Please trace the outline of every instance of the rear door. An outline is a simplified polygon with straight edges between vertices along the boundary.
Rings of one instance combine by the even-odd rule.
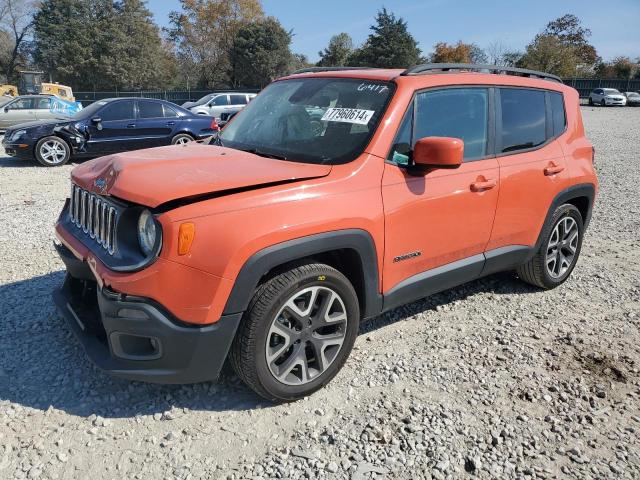
[[[414,102],[406,114],[386,163],[382,183],[382,191],[385,215],[385,241],[383,290],[392,297],[405,287],[417,294],[402,297],[402,301],[414,299],[451,286],[442,282],[462,283],[479,275],[484,263],[483,253],[490,236],[499,192],[499,168],[493,153],[492,139],[493,111],[491,107],[492,88],[483,87],[432,89],[417,93]],[[418,139],[432,136],[456,137],[464,140],[464,162],[459,168],[450,170],[433,170],[423,175],[412,175],[405,167],[410,161],[412,147]],[[434,276],[439,271],[451,274],[446,278]]]
[[[556,194],[568,186],[568,174],[562,149],[557,139],[567,131],[562,93],[535,89],[502,87],[497,90],[496,107],[496,147],[500,169],[500,193],[492,235],[487,250],[504,247],[533,246],[536,242],[550,206]]]
[[[136,124],[137,148],[145,148],[170,144],[173,132],[176,127],[176,118],[166,118],[165,113],[164,102],[149,100],[137,100],[137,117]]]
[[[90,121],[88,126],[89,134],[89,138],[87,142],[87,152],[91,154],[102,155],[102,154],[113,153],[135,149],[138,141],[136,132],[135,103],[135,99],[123,99],[109,102],[100,110],[95,113],[94,118],[100,118],[100,124]]]
[[[6,128],[17,124],[37,120],[36,114],[34,109],[35,97],[20,97],[8,103],[3,107],[3,111],[0,115],[0,128]]]

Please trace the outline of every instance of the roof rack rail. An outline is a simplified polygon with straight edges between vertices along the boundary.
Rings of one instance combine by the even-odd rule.
[[[509,74],[528,77],[534,77],[563,83],[561,78],[555,75],[537,71],[519,68],[482,64],[450,63],[428,63],[411,67],[405,70],[401,75],[405,76],[435,73],[446,73],[453,70],[458,71],[473,71],[497,74]]]
[[[345,66],[343,67],[310,67],[297,70],[292,73],[293,74],[309,73],[322,72],[338,71],[351,70],[365,70],[372,69],[372,67],[351,67]]]

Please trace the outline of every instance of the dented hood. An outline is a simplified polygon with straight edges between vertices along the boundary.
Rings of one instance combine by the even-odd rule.
[[[73,182],[85,189],[101,195],[108,195],[153,208],[169,201],[215,193],[270,185],[326,176],[331,170],[331,166],[299,163],[266,158],[246,152],[222,147],[192,143],[190,144],[148,149],[106,156],[89,161],[74,168],[71,175]]]

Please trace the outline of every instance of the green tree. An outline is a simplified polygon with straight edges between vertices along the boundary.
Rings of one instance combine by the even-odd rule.
[[[548,23],[541,35],[548,35],[556,37],[564,46],[572,48],[575,56],[581,64],[592,66],[598,61],[598,56],[595,48],[587,41],[591,35],[590,29],[583,27],[578,17],[572,14],[566,14]]]
[[[229,73],[231,69],[229,55],[235,39],[240,29],[249,23],[264,19],[264,14],[259,0],[180,0],[182,10],[170,12],[170,26],[167,30],[170,40],[174,42],[181,72],[185,76],[184,81],[189,85],[211,88],[230,85]]]
[[[416,41],[408,31],[406,22],[402,18],[398,18],[384,8],[376,15],[376,24],[370,27],[373,32],[369,36],[363,46],[355,51],[348,62],[355,66],[366,66],[386,68],[406,68],[421,62],[421,51],[418,47]]]
[[[230,52],[233,82],[234,86],[257,87],[261,88],[265,86],[276,78],[290,71],[292,63],[292,55],[290,49],[291,33],[286,31],[274,17],[269,17],[264,20],[248,24],[239,30]]]
[[[563,77],[569,77],[575,75],[576,69],[579,61],[575,49],[561,41],[558,37],[551,35],[538,35],[531,44],[526,47],[526,51],[517,64],[518,67],[531,69],[554,74]]]
[[[332,36],[327,47],[323,51],[319,52],[320,59],[316,66],[324,67],[345,66],[350,56],[353,52],[353,42],[351,37],[345,32]]]
[[[146,7],[145,2],[138,0],[45,0],[34,16],[34,60],[56,81],[71,85],[75,90],[90,89],[124,89],[157,88],[166,85],[172,72],[170,52],[163,45],[159,29],[153,22],[151,13]]]

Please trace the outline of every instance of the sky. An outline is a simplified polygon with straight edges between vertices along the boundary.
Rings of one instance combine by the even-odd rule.
[[[266,14],[277,18],[287,30],[293,30],[292,52],[306,54],[311,62],[317,61],[319,51],[325,48],[332,36],[341,32],[349,32],[356,45],[360,45],[368,36],[377,11],[384,6],[408,22],[408,29],[418,42],[424,54],[429,54],[437,42],[455,43],[460,40],[486,48],[491,42],[499,42],[511,50],[523,50],[526,45],[550,21],[567,13],[573,13],[581,19],[584,26],[592,30],[591,42],[606,61],[623,54],[634,59],[640,57],[640,0],[617,0],[613,3],[589,0],[388,0],[384,2],[375,0],[263,0],[262,4]],[[179,8],[179,0],[148,0],[148,6],[160,26],[167,26],[168,13]]]

